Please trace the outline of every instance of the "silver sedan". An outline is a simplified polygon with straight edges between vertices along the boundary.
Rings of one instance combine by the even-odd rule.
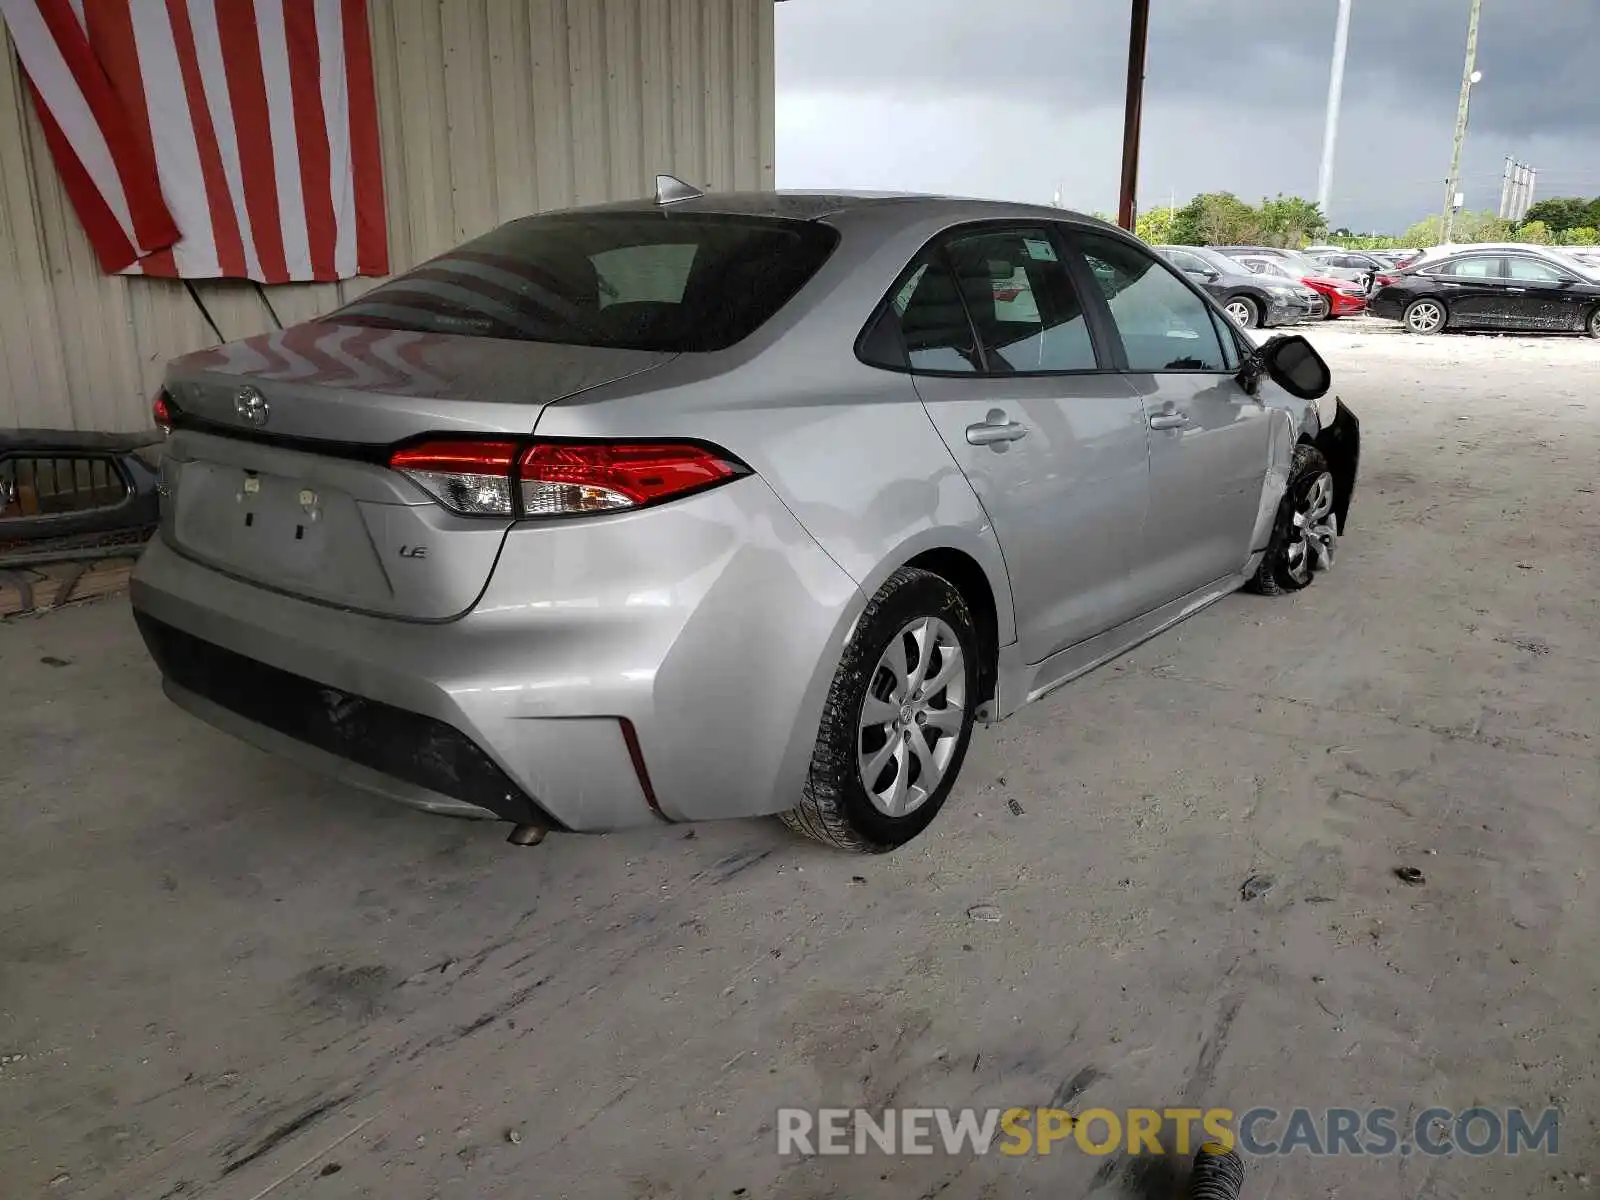
[[[771,814],[835,847],[887,851],[923,831],[951,795],[976,722],[992,723],[1244,585],[1269,594],[1297,591],[1332,563],[1355,481],[1359,432],[1313,348],[1294,336],[1255,348],[1205,295],[1135,239],[1099,221],[1053,209],[932,197],[803,194],[705,195],[666,179],[657,199],[518,219],[386,283],[321,319],[176,360],[154,407],[166,441],[161,528],[135,573],[132,606],[170,697],[193,714],[258,745],[430,811],[509,820],[520,843],[545,833]]]

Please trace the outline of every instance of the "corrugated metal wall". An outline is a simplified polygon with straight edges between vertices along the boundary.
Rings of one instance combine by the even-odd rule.
[[[369,0],[393,265],[401,270],[505,219],[535,211],[649,194],[657,170],[715,188],[772,187],[774,155],[773,0]],[[167,359],[217,340],[180,282],[101,275],[48,154],[14,49],[0,44],[0,426],[125,431],[147,427],[149,402]],[[271,307],[284,324],[307,318],[372,285],[370,280],[265,288],[265,299],[245,282],[200,282],[195,289],[226,339],[272,328]]]

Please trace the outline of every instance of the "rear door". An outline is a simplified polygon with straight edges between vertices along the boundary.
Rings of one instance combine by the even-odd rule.
[[[1097,342],[1052,230],[1042,225],[986,226],[957,229],[928,248],[903,279],[882,319],[898,319],[916,388],[935,426],[994,524],[1010,578],[1020,651],[1030,664],[1138,614],[1138,602],[1129,589],[1131,558],[1137,549],[1148,498],[1148,457],[1142,409]]]
[[[1151,505],[1133,570],[1133,586],[1144,610],[1152,609],[1242,569],[1247,557],[1268,466],[1270,426],[1265,407],[1238,384],[1238,349],[1219,314],[1151,253],[1126,239],[1084,230],[1074,239],[1109,311],[1128,385],[1140,400],[1150,439]]]
[[[1505,322],[1508,296],[1502,274],[1503,257],[1496,255],[1469,255],[1423,270],[1420,274],[1432,280],[1449,309],[1453,326],[1498,327]]]
[[[1582,327],[1591,298],[1576,286],[1579,278],[1555,264],[1531,257],[1506,256],[1506,279],[1511,299],[1507,307],[1516,319],[1515,324],[1541,329],[1572,330]]]

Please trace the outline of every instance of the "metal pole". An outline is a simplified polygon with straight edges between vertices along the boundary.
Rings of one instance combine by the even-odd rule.
[[[1329,216],[1332,180],[1351,12],[1352,0],[1339,0],[1339,6],[1331,67],[1317,195],[1319,209],[1325,219]]]
[[[1465,134],[1475,62],[1480,14],[1482,0],[1472,0],[1470,15],[1466,53],[1453,140],[1450,172],[1443,216],[1442,241],[1448,245],[1452,239],[1455,209],[1454,204],[1460,183],[1460,157]]]
[[[1529,166],[1527,170],[1526,186],[1523,197],[1523,205],[1519,217],[1519,221],[1525,219],[1533,203],[1536,184],[1537,170]]]
[[[1118,217],[1118,225],[1131,232],[1136,223],[1135,199],[1137,184],[1143,84],[1145,69],[1149,11],[1149,0],[1132,0],[1127,75],[1122,167]]]
[[[1497,215],[1502,220],[1506,219],[1508,215],[1514,165],[1514,160],[1508,155],[1504,161],[1502,188]]]

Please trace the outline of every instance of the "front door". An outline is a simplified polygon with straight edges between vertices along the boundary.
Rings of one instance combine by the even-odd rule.
[[[1019,650],[1030,664],[1139,614],[1128,576],[1147,510],[1149,474],[1145,421],[1139,400],[1100,355],[1052,231],[1039,227],[983,227],[954,231],[914,266],[894,300],[915,385],[935,426],[994,524],[1012,586]]]
[[[1572,286],[1579,282],[1576,275],[1566,272],[1558,265],[1533,258],[1507,256],[1506,261],[1506,282],[1513,296],[1508,308],[1517,327],[1559,330],[1581,329],[1592,298]]]
[[[1266,481],[1272,427],[1265,407],[1238,384],[1238,347],[1210,306],[1152,254],[1129,242],[1101,234],[1082,233],[1076,241],[1105,298],[1126,365],[1125,383],[1139,399],[1150,437],[1151,498],[1141,548],[1133,570],[1133,587],[1148,610],[1242,570],[1251,551],[1250,542]]]

